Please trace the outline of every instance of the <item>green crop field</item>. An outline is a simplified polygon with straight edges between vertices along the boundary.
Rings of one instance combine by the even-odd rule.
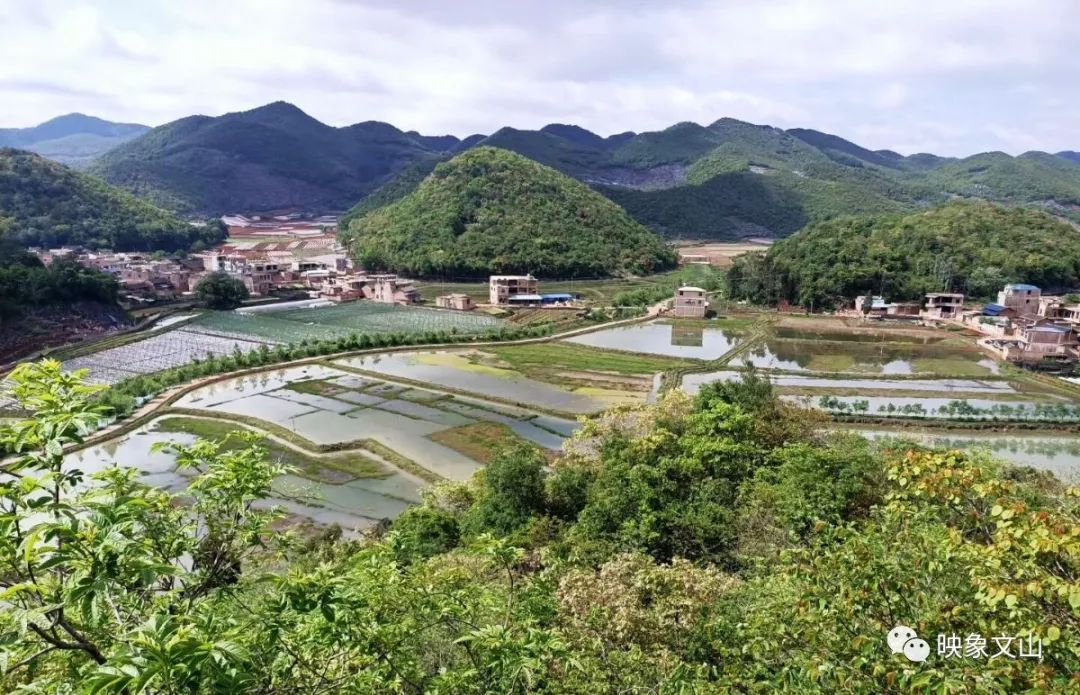
[[[482,333],[500,328],[502,321],[485,314],[402,306],[360,301],[325,307],[296,309],[255,313],[225,312],[208,312],[191,323],[193,329],[213,333],[255,337],[279,343],[297,342],[303,339],[329,339],[347,336],[352,333],[370,334],[399,333],[422,333],[432,331],[453,331],[460,334]]]

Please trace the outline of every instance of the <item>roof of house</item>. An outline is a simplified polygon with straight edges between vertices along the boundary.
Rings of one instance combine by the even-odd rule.
[[[1038,326],[1027,329],[1032,332],[1053,333],[1067,333],[1071,330],[1068,328],[1050,325],[1046,325],[1042,326]]]
[[[567,293],[547,293],[540,295],[542,299],[561,301],[566,301],[574,299],[574,295]]]
[[[1006,307],[1000,304],[995,303],[991,303],[984,306],[983,313],[990,316],[995,316],[1006,310]]]
[[[1005,290],[1014,289],[1012,290],[1031,291],[1040,291],[1039,287],[1030,284],[1018,283],[1010,283],[1005,286]]]
[[[686,290],[688,291],[701,292],[703,293],[707,291],[702,288],[691,286],[683,286],[678,289],[681,291]]]
[[[508,301],[542,301],[542,296],[537,294],[516,294],[508,297]]]

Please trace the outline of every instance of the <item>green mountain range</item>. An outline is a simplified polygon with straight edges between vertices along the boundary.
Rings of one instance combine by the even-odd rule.
[[[820,309],[867,293],[880,294],[891,300],[920,300],[927,291],[960,291],[976,299],[990,299],[1006,282],[1028,282],[1055,292],[1080,287],[1080,232],[1070,224],[1042,211],[978,201],[959,200],[916,214],[849,217],[814,224],[773,245],[767,253],[738,256],[729,274],[730,290],[735,297],[771,305],[781,299]]]
[[[212,244],[224,238],[224,228],[218,223],[195,225],[177,218],[174,214],[108,185],[94,177],[81,173],[33,153],[9,148],[0,148],[0,226],[5,240],[13,240],[23,246],[57,247],[63,245],[80,245],[118,250],[168,251],[186,249],[197,243]]]
[[[502,128],[487,136],[427,136],[373,121],[337,128],[323,124],[290,104],[278,102],[252,110],[218,117],[192,116],[155,128],[96,159],[90,170],[110,182],[179,212],[209,214],[296,209],[325,212],[357,206],[348,219],[404,197],[440,162],[478,144],[510,150],[582,181],[623,207],[634,219],[671,238],[729,239],[750,236],[783,237],[811,223],[844,215],[913,212],[962,196],[1044,209],[1080,223],[1080,154],[1066,151],[1055,154],[1029,152],[1016,157],[993,152],[960,159],[924,153],[906,156],[887,150],[870,150],[837,136],[808,129],[786,130],[724,118],[707,125],[683,122],[657,132],[628,132],[604,137],[572,124],[552,124],[537,130]]]
[[[811,223],[847,215],[914,212],[960,196],[1047,209],[1054,214],[1080,222],[1080,155],[1031,152],[1015,157],[998,152],[958,159],[926,154],[903,156],[887,150],[871,151],[834,135],[803,129],[784,130],[723,118],[707,126],[684,122],[659,132],[601,137],[574,126],[555,125],[534,132],[503,128],[478,144],[509,149],[584,181],[626,209],[634,218],[667,237],[721,239],[751,236],[785,236]],[[376,191],[372,201],[360,201],[363,210],[405,194],[419,179],[405,176]]]
[[[217,215],[229,212],[248,212],[298,208],[321,211],[346,209],[408,164],[437,155],[459,144],[457,137],[427,137],[403,132],[388,124],[368,121],[339,129],[323,124],[289,103],[277,102],[253,110],[216,117],[192,116],[161,126],[105,154],[90,169],[108,182],[181,212]]]
[[[434,167],[411,192],[395,202],[355,217],[340,234],[365,268],[393,270],[414,276],[480,277],[495,273],[533,272],[548,277],[585,277],[629,272],[643,273],[671,267],[675,260],[673,253],[659,237],[632,219],[625,211],[582,183],[516,153],[492,147],[476,147]]]
[[[116,123],[78,113],[73,113],[51,119],[37,126],[26,128],[0,128],[0,147],[13,147],[35,152],[55,161],[75,167],[84,167],[92,160],[113,148],[150,130],[148,126],[124,123]]]

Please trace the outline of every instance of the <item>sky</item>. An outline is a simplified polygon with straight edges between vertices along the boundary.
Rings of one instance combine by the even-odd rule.
[[[551,122],[574,123],[601,134],[661,129],[683,120],[707,124],[723,116],[785,128],[804,127],[831,132],[870,148],[961,156],[983,151],[1080,150],[1080,0],[542,0],[182,0],[0,0],[0,127],[25,127],[73,111],[113,120],[157,125],[191,114],[219,115],[285,99],[332,126],[375,119],[427,134],[489,133],[501,127],[538,128]]]

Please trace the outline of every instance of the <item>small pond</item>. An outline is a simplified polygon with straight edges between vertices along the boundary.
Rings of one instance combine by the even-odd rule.
[[[725,327],[720,323],[713,327],[705,323],[658,322],[653,321],[591,332],[566,339],[570,342],[600,348],[706,360],[718,359],[742,341],[742,331]]]
[[[997,364],[976,351],[944,346],[889,342],[823,342],[782,339],[774,336],[766,338],[728,363],[735,367],[751,364],[758,368],[779,370],[834,373],[855,373],[877,375],[936,374],[954,376],[975,376],[997,374]]]

